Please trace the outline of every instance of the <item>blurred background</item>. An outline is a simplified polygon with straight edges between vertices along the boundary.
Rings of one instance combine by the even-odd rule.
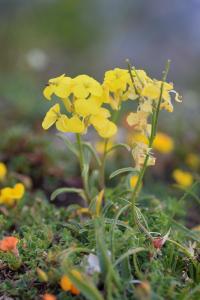
[[[1,128],[24,123],[32,127],[43,115],[47,108],[47,103],[43,100],[42,89],[49,78],[65,73],[72,76],[83,73],[87,73],[102,81],[104,72],[117,66],[126,67],[125,59],[129,58],[137,68],[144,68],[153,77],[160,77],[166,61],[169,57],[172,61],[171,70],[169,76],[169,80],[174,82],[176,89],[183,95],[184,101],[183,105],[176,105],[175,114],[167,115],[167,126],[174,130],[182,131],[189,135],[195,135],[194,130],[199,131],[198,123],[200,108],[199,94],[200,90],[199,79],[200,57],[200,0],[179,0],[167,1],[153,0],[149,1],[141,0],[83,0],[0,0],[0,42],[1,46],[0,67],[0,96]],[[174,128],[175,122],[179,124],[178,128]]]

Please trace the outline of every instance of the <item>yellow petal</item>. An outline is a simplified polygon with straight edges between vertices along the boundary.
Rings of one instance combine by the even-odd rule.
[[[42,125],[43,129],[47,130],[49,128],[56,122],[60,113],[60,108],[59,104],[57,104],[53,106],[47,113],[42,123]]]
[[[43,91],[43,94],[44,96],[47,100],[51,100],[51,97],[54,91],[52,86],[50,85],[48,85],[48,87],[47,85]]]
[[[92,99],[84,100],[86,99],[80,99],[75,101],[74,105],[76,113],[80,115],[81,116],[86,117],[90,115],[93,115],[98,113],[99,105]]]
[[[96,128],[96,129],[101,137],[104,138],[109,138],[116,134],[117,132],[117,126],[112,122],[108,120],[105,120],[103,126],[100,128]]]
[[[69,119],[66,115],[62,114],[58,119],[56,122],[56,126],[57,130],[58,130],[62,132],[66,132],[70,131],[68,129],[68,123]]]
[[[56,123],[56,127],[59,131],[64,132],[81,133],[83,133],[85,128],[83,122],[76,116],[71,117],[73,118],[69,118],[65,115],[61,115]]]
[[[79,116],[73,116],[73,117],[69,119],[68,124],[69,132],[76,133],[82,133],[86,130],[85,129],[83,122],[77,117]]]
[[[63,98],[67,98],[70,95],[71,91],[71,83],[72,79],[69,77],[62,77],[59,81],[57,85],[54,86],[54,91],[55,95],[63,99]]]
[[[15,185],[13,189],[13,198],[16,199],[21,199],[23,197],[25,190],[25,188],[23,184],[19,183]]]
[[[0,162],[0,181],[3,181],[7,173],[7,169],[6,165],[2,162]]]

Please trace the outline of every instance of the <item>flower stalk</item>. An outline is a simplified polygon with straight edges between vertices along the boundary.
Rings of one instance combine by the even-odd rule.
[[[166,66],[166,67],[163,73],[162,83],[161,83],[159,100],[157,106],[153,108],[152,119],[151,133],[150,135],[148,147],[151,149],[156,135],[158,120],[160,108],[161,103],[163,94],[164,84],[166,81],[170,66],[170,62],[168,59]],[[139,174],[139,176],[135,187],[133,191],[131,196],[132,212],[132,220],[133,224],[136,224],[140,226],[141,224],[138,222],[135,208],[137,199],[139,193],[143,178],[145,174],[148,164],[148,162],[150,155],[149,151],[148,151],[145,158],[143,166]],[[129,72],[132,82],[134,82],[132,76],[130,64],[128,64]]]
[[[100,168],[99,179],[100,189],[103,190],[105,186],[105,164],[107,152],[108,141],[109,141],[108,139],[104,139],[104,149],[102,158]]]
[[[85,161],[84,152],[81,140],[81,138],[80,134],[76,134],[78,148],[79,154],[79,160],[81,172],[81,175],[84,189],[85,197],[88,203],[90,203],[90,196],[88,182],[88,176],[84,171]]]

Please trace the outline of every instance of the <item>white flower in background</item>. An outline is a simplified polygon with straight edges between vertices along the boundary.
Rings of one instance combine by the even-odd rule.
[[[36,48],[29,50],[26,54],[26,60],[29,66],[36,71],[42,71],[47,67],[48,61],[48,57],[44,51],[40,49]]]
[[[89,254],[87,258],[87,272],[88,274],[92,274],[96,272],[99,273],[100,273],[100,267],[99,260],[97,256],[93,254]]]

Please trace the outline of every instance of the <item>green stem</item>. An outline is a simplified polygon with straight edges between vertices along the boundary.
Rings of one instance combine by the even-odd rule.
[[[166,67],[164,72],[163,73],[163,77],[161,85],[159,98],[157,106],[153,111],[152,120],[151,135],[150,133],[149,143],[148,147],[151,149],[155,138],[157,129],[158,119],[163,92],[164,86],[164,84],[167,78],[167,75],[169,71],[170,61],[167,61]],[[141,228],[140,225],[142,225],[138,222],[136,213],[135,208],[136,203],[137,199],[140,189],[144,175],[146,171],[148,165],[148,161],[150,156],[149,151],[146,155],[144,163],[139,175],[136,186],[135,187],[133,191],[131,199],[132,207],[132,218],[133,224],[137,224],[144,232],[144,228]]]
[[[105,164],[107,152],[107,148],[108,142],[109,139],[105,139],[104,142],[104,149],[102,158],[101,163],[100,169],[99,180],[100,180],[99,182],[101,190],[105,188]]]
[[[89,189],[88,184],[88,176],[84,174],[84,151],[82,145],[81,138],[80,134],[76,134],[77,142],[79,153],[79,158],[81,173],[81,175],[83,183],[84,190],[85,196],[87,200],[88,204],[90,201]]]

